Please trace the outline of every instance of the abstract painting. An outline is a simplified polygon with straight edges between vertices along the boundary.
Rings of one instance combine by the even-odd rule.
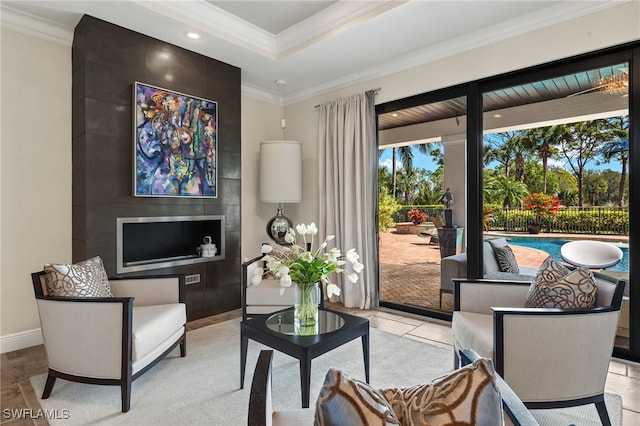
[[[134,171],[135,175],[134,196],[171,197],[217,197],[217,102],[212,101],[141,83],[135,82],[134,87],[135,160]]]

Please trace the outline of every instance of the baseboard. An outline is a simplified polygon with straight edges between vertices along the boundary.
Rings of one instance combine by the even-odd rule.
[[[35,329],[3,336],[0,336],[0,353],[4,353],[26,348],[38,345],[43,344],[43,339],[41,329]]]

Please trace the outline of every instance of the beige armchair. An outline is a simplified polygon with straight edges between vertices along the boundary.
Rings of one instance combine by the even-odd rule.
[[[121,392],[122,412],[129,412],[132,381],[139,377],[179,345],[182,358],[186,355],[186,306],[184,302],[184,276],[180,275],[118,279],[110,279],[109,283],[113,297],[60,297],[47,295],[46,273],[42,271],[31,274],[40,318],[48,365],[48,375],[42,397],[46,400],[50,395],[57,378],[83,383],[120,386]]]
[[[452,323],[455,350],[466,348],[473,349],[482,356],[493,359],[496,370],[530,409],[546,409],[575,406],[594,403],[603,424],[610,424],[604,400],[604,388],[613,347],[624,287],[624,283],[611,277],[594,273],[597,289],[595,307],[590,309],[523,308],[531,284],[526,282],[493,281],[484,279],[454,279],[454,309]],[[455,357],[456,366],[459,360]]]

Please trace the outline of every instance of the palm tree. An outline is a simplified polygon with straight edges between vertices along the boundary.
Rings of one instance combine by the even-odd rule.
[[[410,173],[413,169],[413,158],[414,160],[413,148],[416,147],[421,154],[430,154],[434,158],[439,165],[443,165],[442,151],[439,149],[440,143],[425,143],[423,144],[409,145],[392,148],[392,196],[396,197],[397,185],[397,179],[396,156],[403,166],[404,170]]]
[[[523,183],[504,176],[486,178],[485,186],[485,195],[487,198],[496,200],[501,203],[505,207],[512,207],[520,205],[529,192],[527,186]]]
[[[629,159],[628,116],[618,117],[611,120],[619,126],[619,129],[613,131],[619,138],[609,142],[601,149],[601,153],[607,162],[613,159],[620,161],[621,165],[621,174],[618,193],[618,206],[622,207],[624,203],[625,183],[626,183],[627,167]]]
[[[525,152],[519,139],[520,131],[512,131],[510,132],[501,132],[485,136],[484,141],[485,145],[483,154],[485,166],[495,161],[503,165],[505,170],[505,176],[510,178],[511,170],[511,163],[515,158],[516,175],[516,179],[520,181],[524,180],[524,158]]]
[[[538,128],[528,129],[523,132],[520,139],[525,148],[536,152],[542,163],[542,192],[547,193],[547,183],[548,161],[551,157],[557,153],[557,148],[555,147],[559,142],[559,138],[560,128],[557,126],[548,126]]]

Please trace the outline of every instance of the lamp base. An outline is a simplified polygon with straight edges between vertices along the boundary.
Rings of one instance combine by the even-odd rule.
[[[283,215],[282,211],[282,207],[277,207],[277,214],[268,221],[266,227],[266,231],[270,238],[274,240],[277,244],[285,246],[291,245],[285,241],[285,237],[288,231],[294,225],[290,219]]]

